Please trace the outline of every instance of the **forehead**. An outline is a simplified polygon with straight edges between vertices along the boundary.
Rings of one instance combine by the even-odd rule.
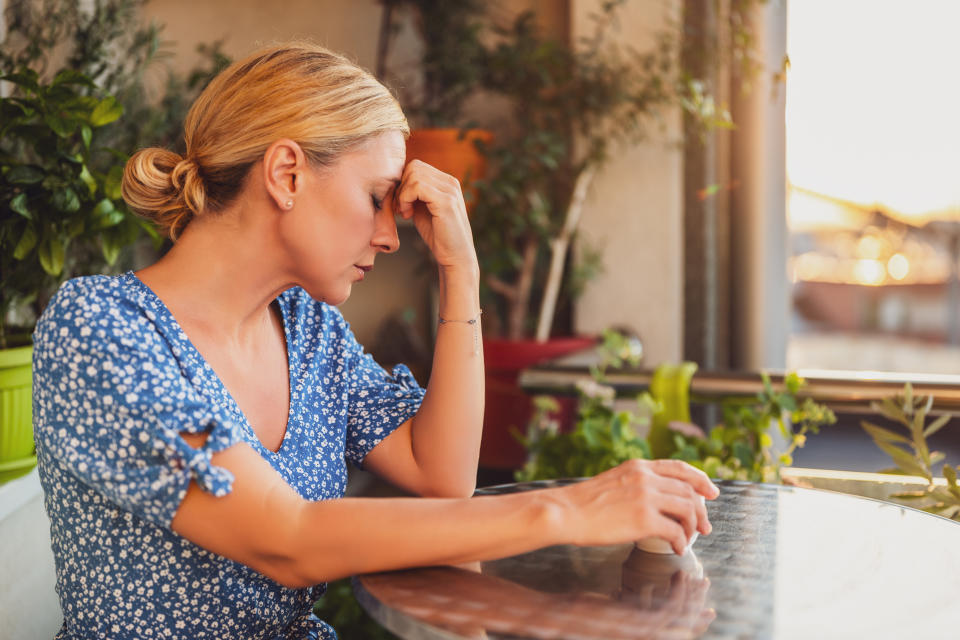
[[[383,179],[400,180],[406,158],[406,147],[403,135],[397,131],[389,131],[374,137],[358,148],[344,155],[340,163],[342,167],[362,172],[369,175],[372,179]]]

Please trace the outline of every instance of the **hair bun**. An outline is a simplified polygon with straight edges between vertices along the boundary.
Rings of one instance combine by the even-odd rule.
[[[137,214],[155,223],[174,240],[192,217],[203,212],[205,199],[203,182],[198,165],[192,160],[183,158],[178,154],[162,148],[148,148],[136,152],[126,163],[122,183],[122,195],[129,207]]]

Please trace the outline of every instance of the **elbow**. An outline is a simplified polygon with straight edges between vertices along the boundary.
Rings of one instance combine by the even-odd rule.
[[[304,577],[296,574],[283,572],[284,573],[278,573],[274,576],[268,576],[276,582],[286,588],[295,590],[302,589],[314,586],[313,582],[308,580]]]
[[[298,562],[295,558],[289,557],[275,558],[271,561],[264,563],[262,568],[258,569],[262,574],[284,587],[290,589],[303,589],[334,580],[342,576],[327,577],[308,571],[303,562]]]
[[[270,557],[264,557],[250,567],[264,576],[288,589],[303,589],[319,583],[307,576],[293,557],[274,555]]]

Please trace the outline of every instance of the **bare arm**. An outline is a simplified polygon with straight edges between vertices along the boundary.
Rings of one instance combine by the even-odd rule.
[[[192,483],[173,520],[172,530],[202,547],[244,564],[288,587],[302,587],[349,575],[418,566],[462,563],[508,556],[555,544],[604,544],[621,543],[653,535],[665,537],[680,553],[694,530],[709,533],[709,524],[696,492],[712,499],[718,492],[702,473],[678,461],[632,461],[580,484],[556,489],[478,498],[348,498],[314,502],[305,501],[248,445],[242,442],[212,456],[212,463],[232,471],[235,477],[232,493],[217,499]],[[191,444],[199,444],[204,436],[186,436]]]
[[[558,528],[552,522],[558,507],[546,494],[479,498],[347,498],[313,502],[304,500],[248,445],[242,442],[212,456],[213,464],[232,470],[235,480],[231,493],[219,499],[203,491],[193,481],[171,525],[175,532],[204,548],[244,564],[289,587],[302,587],[355,574],[434,564],[456,564],[517,554],[554,542]]]
[[[421,162],[413,161],[406,168],[395,198],[397,214],[411,218],[437,260],[440,279],[440,316],[451,321],[440,325],[435,345],[432,373],[422,405],[417,414],[371,451],[363,462],[366,467],[396,485],[423,496],[466,497],[474,492],[483,418],[484,388],[483,352],[479,340],[479,270],[463,198],[457,180]],[[464,322],[476,318],[476,325]]]

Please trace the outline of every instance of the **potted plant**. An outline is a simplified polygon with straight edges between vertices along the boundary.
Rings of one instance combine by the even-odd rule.
[[[8,328],[6,318],[13,305],[42,302],[64,276],[69,251],[81,252],[91,245],[98,246],[106,263],[115,264],[120,247],[136,238],[140,224],[125,207],[119,194],[123,163],[115,159],[104,171],[93,163],[97,130],[121,117],[122,109],[113,96],[98,92],[91,78],[70,69],[61,70],[50,82],[43,82],[34,69],[22,68],[1,78],[17,87],[10,97],[0,98],[0,205],[6,212],[0,230],[0,264],[3,274],[0,289],[0,360],[4,367],[0,374],[0,406],[4,416],[3,430],[0,434],[0,465],[20,469],[34,462],[32,437],[29,333]]]
[[[42,16],[29,0],[9,2],[5,16],[8,29],[0,42],[0,78],[5,88],[0,96],[0,275],[0,482],[25,473],[35,464],[31,409],[31,327],[60,283],[68,277],[129,267],[129,252],[123,251],[142,237],[150,237],[156,250],[161,240],[152,226],[129,212],[119,193],[126,152],[136,148],[144,135],[163,140],[179,130],[189,97],[183,87],[200,83],[201,72],[185,82],[174,77],[169,88],[178,90],[173,98],[165,97],[160,108],[145,101],[141,75],[158,53],[159,27],[138,28],[135,0],[117,0],[97,5],[93,12],[81,12],[77,2],[62,0]],[[55,73],[47,72],[52,48],[67,43],[64,66]],[[125,107],[136,114],[136,124],[121,121]],[[115,56],[120,49],[128,53],[124,58]]]
[[[397,10],[407,9],[407,16],[414,22],[422,48],[417,77],[402,79],[400,87],[414,87],[414,90],[401,90],[401,100],[414,125],[407,143],[407,159],[420,159],[458,178],[462,182],[469,210],[474,198],[470,183],[485,174],[486,159],[477,149],[478,143],[487,143],[492,139],[489,132],[472,126],[464,117],[464,103],[478,90],[485,65],[486,50],[480,41],[486,4],[480,0],[463,0],[456,2],[441,0],[382,0],[383,16],[379,37],[376,74],[381,80],[391,75],[387,63],[392,38],[397,28]]]

